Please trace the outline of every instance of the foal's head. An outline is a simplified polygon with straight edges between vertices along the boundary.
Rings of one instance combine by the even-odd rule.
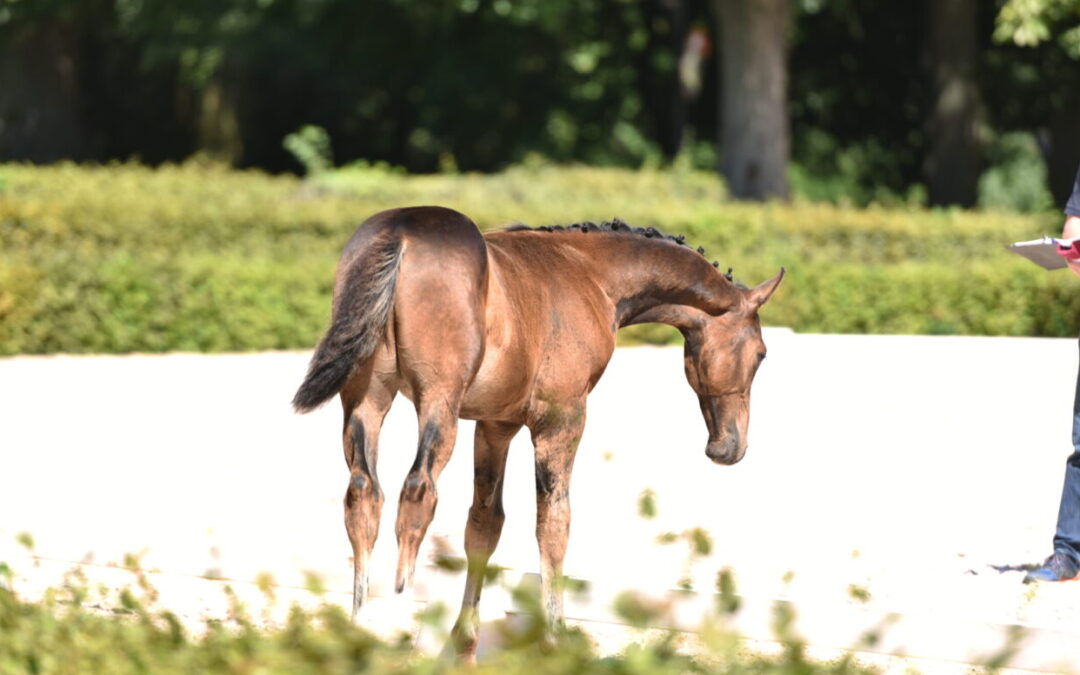
[[[697,394],[709,433],[706,455],[716,463],[731,465],[741,460],[746,451],[751,383],[766,352],[757,310],[769,299],[784,277],[783,269],[777,276],[752,289],[738,288],[739,300],[727,311],[715,316],[702,312],[682,331],[685,337],[684,363],[688,381]]]

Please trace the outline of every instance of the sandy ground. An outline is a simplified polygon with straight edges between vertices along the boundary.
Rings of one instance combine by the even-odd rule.
[[[590,399],[589,420],[576,463],[572,493],[573,523],[565,572],[590,583],[588,595],[569,601],[567,614],[600,635],[611,631],[610,601],[625,588],[663,599],[685,578],[699,593],[671,606],[669,624],[692,628],[710,604],[719,568],[733,570],[744,605],[734,624],[749,639],[768,640],[770,609],[779,598],[795,606],[803,634],[822,649],[851,647],[862,632],[896,614],[877,650],[929,659],[936,665],[975,661],[1003,646],[1008,625],[1026,628],[1015,666],[1080,673],[1080,583],[1023,587],[1021,568],[1048,555],[1069,438],[1077,355],[1076,340],[987,338],[800,335],[776,328],[765,332],[770,353],[754,385],[749,453],[736,467],[714,466],[704,455],[706,428],[682,372],[681,349],[620,348]],[[306,571],[322,576],[333,600],[347,603],[351,568],[340,503],[348,479],[339,443],[340,411],[334,403],[308,416],[293,415],[287,405],[307,366],[305,352],[215,356],[23,357],[0,360],[0,558],[12,561],[27,592],[53,582],[75,561],[108,584],[121,583],[123,555],[137,552],[163,590],[163,601],[192,616],[223,611],[207,574],[231,579],[239,589],[268,571],[287,597],[301,593]],[[395,497],[414,455],[416,419],[409,402],[400,397],[384,426],[379,472],[388,497],[372,573],[375,597],[365,621],[374,627],[408,627],[410,613],[430,600],[457,606],[462,579],[421,568],[412,598],[392,598]],[[537,571],[531,447],[524,432],[512,446],[506,485],[507,524],[493,562],[508,568],[510,582]],[[440,503],[424,557],[438,538],[458,553],[471,493],[471,423],[463,422],[455,455],[439,481]],[[659,546],[657,536],[694,527],[707,529],[713,542],[711,555],[689,562],[686,541]],[[493,588],[481,601],[484,620],[501,620],[513,606],[506,593]],[[34,533],[38,565],[28,561],[13,540],[20,531]],[[640,518],[637,503],[644,489],[656,493],[657,518]]]

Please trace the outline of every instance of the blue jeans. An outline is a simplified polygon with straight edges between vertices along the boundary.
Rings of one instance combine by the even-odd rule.
[[[1064,483],[1061,498],[1054,542],[1055,551],[1067,554],[1076,562],[1080,562],[1080,372],[1078,372],[1076,393],[1074,401],[1072,436],[1074,451],[1067,459]]]

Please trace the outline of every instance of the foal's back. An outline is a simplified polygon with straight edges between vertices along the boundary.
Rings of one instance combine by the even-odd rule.
[[[590,273],[596,262],[567,244],[564,237],[533,231],[497,231],[482,236],[474,223],[461,213],[441,207],[414,207],[378,213],[360,228],[345,249],[336,285],[345,286],[352,262],[383,238],[398,238],[403,244],[391,322],[386,338],[400,377],[400,391],[413,401],[440,394],[441,389],[464,390],[459,413],[462,418],[529,422],[529,411],[542,399],[575,399],[586,394],[602,372],[613,350],[613,309]]]
[[[614,348],[613,307],[594,276],[598,260],[571,237],[533,231],[501,231],[482,235],[474,223],[461,213],[441,207],[412,207],[382,212],[371,217],[346,244],[335,280],[335,322],[346,326],[361,322],[378,300],[356,297],[375,285],[368,280],[379,276],[379,266],[394,261],[391,280],[381,288],[392,301],[382,339],[384,348],[371,354],[374,370],[387,372],[383,379],[415,403],[439,398],[459,402],[459,417],[528,423],[546,401],[580,400],[597,381]],[[369,380],[363,370],[356,372],[361,382]]]

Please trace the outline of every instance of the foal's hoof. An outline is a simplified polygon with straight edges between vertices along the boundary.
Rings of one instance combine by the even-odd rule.
[[[439,654],[439,660],[446,663],[459,664],[469,666],[476,666],[477,662],[476,651],[476,646],[474,642],[472,649],[463,651],[458,645],[454,636],[451,636]]]
[[[400,561],[398,568],[395,586],[395,592],[399,594],[403,593],[406,589],[412,586],[414,573],[413,565],[405,561]]]
[[[475,664],[478,641],[477,627],[470,625],[471,619],[463,621],[460,617],[452,629],[446,646],[446,650],[452,650],[459,661]]]

